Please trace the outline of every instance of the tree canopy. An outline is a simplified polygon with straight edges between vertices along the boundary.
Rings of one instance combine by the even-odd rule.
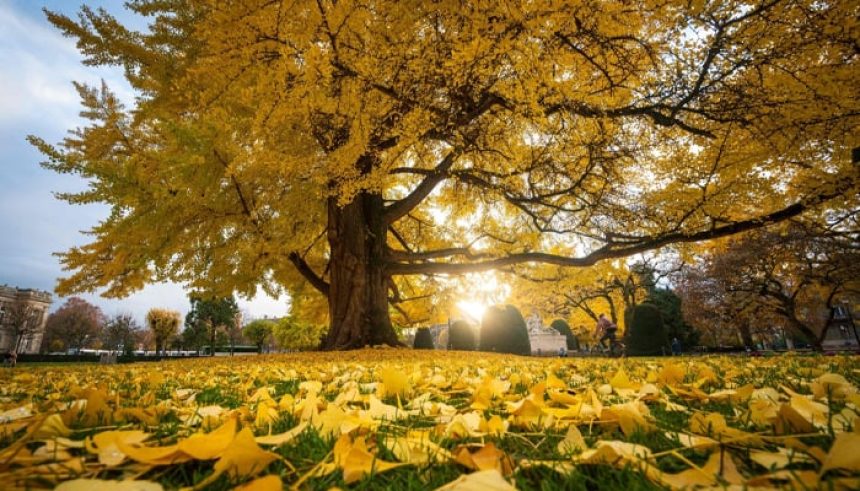
[[[330,327],[324,346],[335,349],[396,342],[388,309],[426,296],[424,275],[456,274],[545,263],[564,266],[587,266],[676,243],[718,238],[794,217],[831,199],[854,197],[860,180],[850,158],[860,112],[857,29],[860,5],[845,1],[775,0],[722,2],[590,0],[495,2],[350,0],[309,2],[166,0],[136,0],[127,6],[152,20],[147,32],[131,31],[106,12],[83,7],[77,20],[49,11],[48,20],[77,42],[87,65],[120,65],[138,97],[128,108],[106,87],[77,85],[89,123],[56,146],[30,138],[48,157],[47,167],[89,179],[86,191],[60,195],[73,204],[107,203],[113,212],[92,230],[92,242],[61,255],[70,275],[59,283],[60,293],[105,289],[106,295],[123,296],[153,281],[171,280],[218,295],[253,294],[258,286],[306,293],[310,284],[327,300]]]

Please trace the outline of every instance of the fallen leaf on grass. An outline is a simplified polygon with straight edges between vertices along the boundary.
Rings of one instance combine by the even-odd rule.
[[[273,475],[269,475],[264,477],[256,479],[235,488],[234,491],[281,491],[283,488],[283,484],[279,476]]]
[[[200,432],[193,434],[187,438],[178,442],[178,449],[189,456],[199,460],[210,460],[215,458],[222,454],[234,440],[236,435],[237,423],[236,418],[232,417],[227,419],[220,427],[208,433],[204,433]]]
[[[130,480],[118,481],[94,479],[77,479],[64,482],[55,487],[55,491],[158,491],[162,491],[163,487],[158,483],[147,481]]]
[[[486,470],[472,473],[461,477],[447,484],[436,489],[436,491],[514,491],[517,489],[509,483],[497,470]]]
[[[473,453],[469,451],[468,447],[462,446],[454,452],[455,457],[455,461],[471,470],[487,470],[494,469],[506,476],[512,474],[514,465],[513,460],[504,452],[499,449],[492,443],[487,443],[477,451]]]
[[[137,430],[129,431],[110,431],[102,432],[92,436],[92,438],[85,440],[85,446],[90,453],[97,454],[100,463],[108,467],[114,467],[120,464],[125,460],[126,456],[120,449],[117,442],[121,442],[128,445],[140,444],[149,438],[150,434]]]
[[[564,455],[581,452],[587,449],[587,446],[581,433],[575,425],[570,425],[564,439],[559,442],[557,446],[558,452]]]
[[[822,465],[821,472],[823,473],[832,469],[841,469],[853,471],[860,471],[860,434],[851,432],[853,433],[841,433],[836,436],[835,440]]]
[[[308,426],[308,422],[302,422],[292,429],[280,434],[261,436],[255,437],[256,442],[261,445],[269,445],[280,446],[290,442],[305,431]]]

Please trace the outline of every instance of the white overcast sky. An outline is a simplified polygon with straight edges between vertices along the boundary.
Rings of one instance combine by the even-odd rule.
[[[64,38],[46,21],[42,7],[74,16],[82,3],[95,7],[103,7],[123,21],[142,29],[146,22],[124,11],[121,0],[94,1],[60,0],[0,0],[0,167],[0,284],[51,291],[63,272],[53,253],[86,243],[87,238],[81,232],[92,227],[107,214],[107,206],[73,206],[54,199],[52,192],[78,190],[84,185],[78,177],[57,175],[38,166],[43,157],[25,141],[25,136],[34,134],[52,143],[60,141],[68,130],[80,124],[78,98],[71,81],[97,84],[103,78],[110,87],[128,102],[132,102],[132,94],[118,69],[84,67],[72,39]],[[120,312],[132,312],[141,322],[149,308],[158,307],[175,309],[185,313],[189,307],[186,293],[179,284],[157,284],[123,299],[106,299],[96,295],[82,295],[85,299],[99,305],[108,316]],[[286,298],[274,299],[262,293],[252,300],[240,300],[240,306],[252,317],[285,315],[287,308]],[[53,309],[65,300],[55,295]]]

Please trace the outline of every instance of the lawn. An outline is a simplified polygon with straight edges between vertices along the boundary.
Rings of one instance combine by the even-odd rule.
[[[451,489],[648,489],[738,485],[770,487],[857,489],[860,485],[860,393],[860,358],[836,356],[714,357],[642,359],[528,358],[481,353],[381,349],[350,352],[184,360],[107,366],[22,367],[0,371],[0,489],[50,488],[62,481],[61,489],[109,489],[107,483],[88,480],[138,480],[115,484],[120,489],[200,488],[297,489],[432,489],[446,485]]]

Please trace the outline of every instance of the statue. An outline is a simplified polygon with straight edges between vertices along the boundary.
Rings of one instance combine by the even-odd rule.
[[[543,329],[542,319],[541,318],[537,311],[533,311],[533,312],[528,318],[526,322],[527,326],[529,332],[541,332]]]

